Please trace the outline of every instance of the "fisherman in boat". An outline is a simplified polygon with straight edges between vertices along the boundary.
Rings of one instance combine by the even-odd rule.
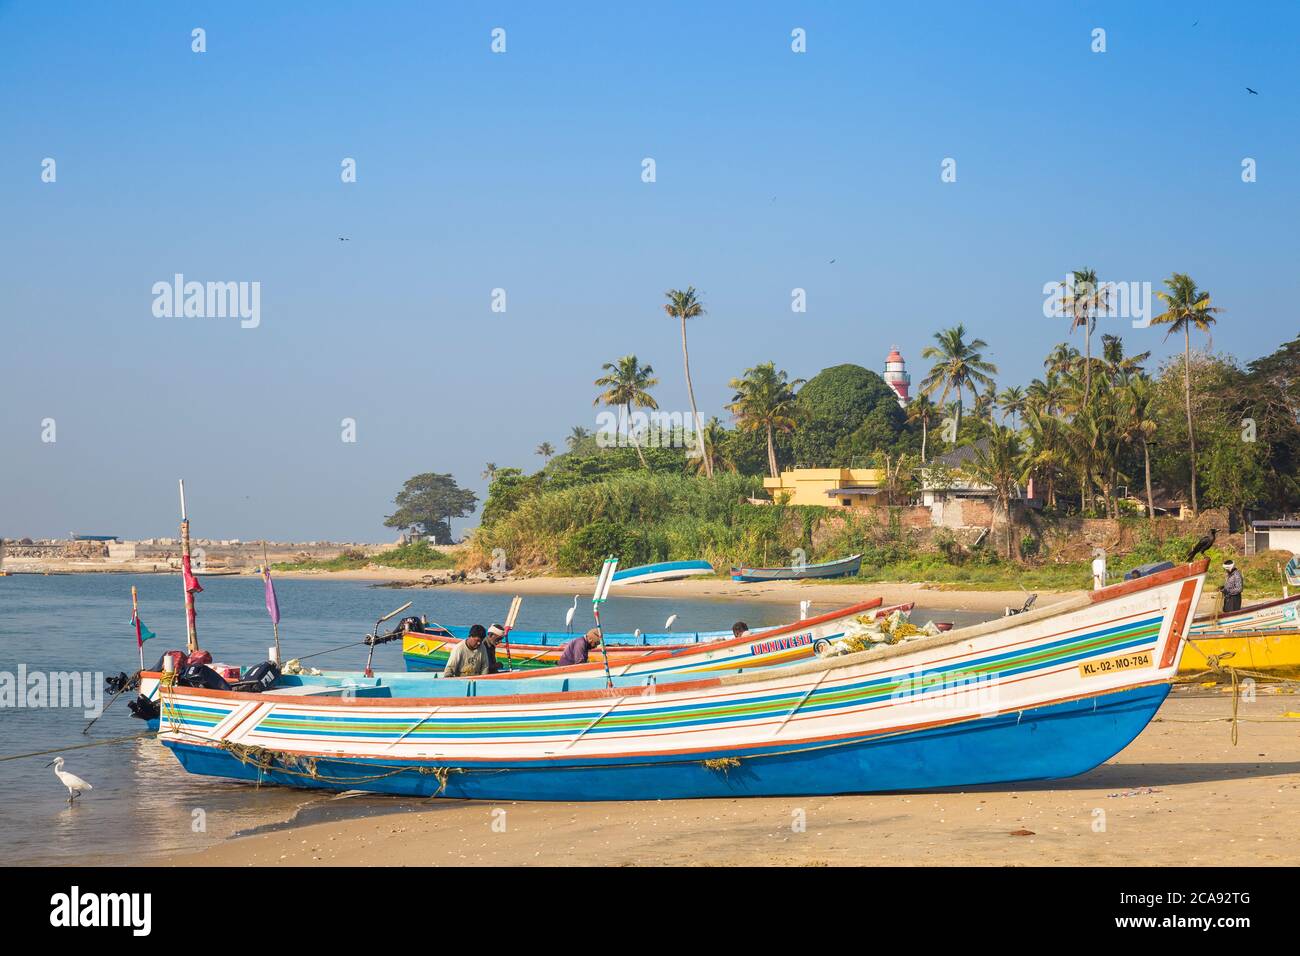
[[[1224,595],[1222,611],[1226,613],[1233,612],[1240,610],[1242,601],[1242,592],[1244,588],[1244,581],[1241,571],[1236,568],[1234,561],[1228,560],[1223,563],[1223,568],[1226,574],[1225,582],[1220,589]]]
[[[736,640],[742,638],[749,630],[748,624],[742,621],[734,622],[732,629],[733,636]]]
[[[565,644],[557,666],[567,666],[587,663],[590,651],[600,645],[602,641],[602,634],[600,628],[592,628],[582,636],[574,638]]]
[[[488,673],[488,652],[485,646],[486,631],[482,625],[476,624],[471,627],[465,640],[455,645],[450,654],[442,672],[442,677],[475,677]]]
[[[497,648],[504,638],[506,633],[503,627],[494,623],[487,630],[484,646],[488,661],[487,674],[498,673],[502,670],[497,658]]]

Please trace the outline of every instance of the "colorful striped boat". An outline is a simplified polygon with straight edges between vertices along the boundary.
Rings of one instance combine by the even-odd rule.
[[[756,568],[734,567],[730,570],[732,581],[753,583],[767,581],[830,578],[857,575],[860,569],[862,560],[862,554],[856,554],[836,561],[777,568]]]
[[[677,798],[832,794],[979,785],[1069,776],[1087,771],[1121,751],[1146,726],[1168,693],[1208,565],[1202,561],[1119,584],[1052,606],[892,647],[723,677],[620,679],[613,688],[553,690],[548,684],[571,684],[574,678],[539,679],[522,695],[514,682],[399,676],[467,696],[403,697],[379,683],[295,697],[291,686],[254,694],[166,686],[161,690],[161,739],[188,772],[265,784],[486,800],[645,800]]]
[[[1189,633],[1188,648],[1183,657],[1183,673],[1195,673],[1215,669],[1213,665],[1222,664],[1245,670],[1274,673],[1300,673],[1300,595],[1252,605],[1226,614],[1214,613],[1196,618]]]
[[[882,599],[876,599],[785,626],[758,629],[736,639],[731,632],[716,632],[714,637],[681,642],[684,635],[654,635],[658,637],[676,637],[680,643],[629,644],[609,643],[608,650],[611,669],[635,663],[640,672],[648,673],[662,662],[687,660],[712,667],[717,661],[724,660],[752,667],[756,657],[772,663],[789,663],[812,654],[812,644],[817,640],[841,637],[848,622],[858,615],[870,612],[883,619],[896,610],[911,611],[912,604],[882,607]],[[563,652],[563,645],[575,635],[554,635],[555,640],[545,643],[525,644],[515,640],[516,632],[511,634],[511,645],[508,654],[503,644],[498,650],[498,661],[511,666],[511,673],[493,676],[505,679],[532,676],[555,668]],[[412,633],[403,636],[403,655],[407,671],[442,671],[451,650],[464,638],[446,628],[432,632]],[[752,648],[804,632],[813,635],[798,648],[787,648],[778,655],[774,653],[755,655]],[[592,652],[592,663],[580,666],[604,669],[599,652]]]
[[[696,575],[709,575],[715,573],[712,565],[706,561],[673,561],[655,563],[616,571],[612,580],[613,585],[624,585],[675,580]]]

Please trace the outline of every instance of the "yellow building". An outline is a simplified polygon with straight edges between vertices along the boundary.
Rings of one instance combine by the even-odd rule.
[[[764,488],[776,502],[785,499],[787,504],[848,508],[871,507],[882,493],[886,475],[884,469],[868,468],[805,468],[782,471],[778,478],[764,478]],[[879,503],[885,503],[882,496]]]

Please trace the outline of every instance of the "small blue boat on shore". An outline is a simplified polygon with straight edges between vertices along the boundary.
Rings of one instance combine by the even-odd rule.
[[[674,580],[696,575],[709,575],[715,572],[710,562],[699,560],[673,561],[649,564],[617,571],[613,577],[612,584],[623,585]]]

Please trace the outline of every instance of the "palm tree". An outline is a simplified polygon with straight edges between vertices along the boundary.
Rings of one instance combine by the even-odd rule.
[[[1190,379],[1190,331],[1193,326],[1208,335],[1210,327],[1216,322],[1214,316],[1223,310],[1212,306],[1209,292],[1198,289],[1193,279],[1185,274],[1175,273],[1164,282],[1169,291],[1156,293],[1166,306],[1166,311],[1152,319],[1153,323],[1171,325],[1166,337],[1181,331],[1184,336],[1184,369],[1185,399],[1191,467],[1190,485],[1192,514],[1196,514],[1198,509],[1196,475],[1196,447],[1192,413]]]
[[[659,407],[648,391],[659,383],[650,365],[641,366],[634,355],[627,355],[612,363],[604,363],[601,368],[607,373],[594,381],[595,385],[604,389],[593,402],[593,406],[602,405],[619,408],[623,416],[625,429],[630,417],[630,411],[633,406],[655,410]],[[648,467],[639,443],[634,441],[636,452],[643,467]]]
[[[1062,406],[1064,399],[1064,390],[1059,373],[1054,370],[1048,372],[1045,379],[1033,379],[1027,389],[1026,395],[1027,407],[1034,407],[1048,415],[1055,415]]]
[[[938,409],[928,396],[924,394],[919,394],[907,405],[907,422],[912,423],[920,422],[922,426],[922,437],[921,460],[923,465],[926,460],[927,445],[929,424],[938,415]]]
[[[1125,384],[1134,373],[1141,373],[1143,363],[1152,355],[1149,351],[1126,357],[1122,339],[1118,335],[1102,334],[1102,361],[1114,384]]]
[[[1044,369],[1051,374],[1059,374],[1070,370],[1080,361],[1081,356],[1077,349],[1066,343],[1058,343],[1044,361]]]
[[[1025,427],[1030,449],[1026,457],[1027,471],[1043,478],[1047,486],[1046,501],[1047,507],[1055,509],[1056,505],[1056,483],[1058,474],[1063,471],[1067,463],[1063,448],[1064,443],[1061,433],[1063,422],[1057,418],[1052,410],[1031,404],[1025,411]]]
[[[722,468],[734,473],[738,470],[734,461],[726,452],[727,430],[715,415],[705,425],[698,438],[701,443],[700,455],[687,457],[687,469],[704,473],[706,466],[715,469]]]
[[[1095,328],[1097,315],[1106,308],[1108,292],[1106,288],[1099,286],[1095,269],[1086,268],[1081,270],[1073,270],[1073,289],[1061,282],[1062,295],[1061,302],[1067,317],[1071,318],[1071,332],[1082,325],[1085,334],[1084,389],[1085,395],[1091,395],[1091,370],[1090,335]]]
[[[1137,440],[1142,446],[1145,477],[1145,486],[1149,518],[1154,519],[1154,511],[1149,450],[1148,442],[1157,432],[1157,422],[1154,416],[1154,394],[1151,381],[1147,376],[1138,374],[1126,383],[1123,395],[1123,437],[1127,440]]]
[[[490,462],[485,465],[485,469],[481,474],[482,478],[487,480],[490,482],[494,479],[495,475],[498,470],[498,466],[494,462]]]
[[[554,447],[548,442],[543,441],[536,449],[536,454],[542,456],[547,460],[554,455],[555,451]]]
[[[696,403],[690,372],[689,355],[687,342],[686,323],[688,319],[704,316],[706,312],[693,286],[688,286],[686,290],[669,289],[665,294],[669,301],[663,307],[669,317],[679,319],[681,324],[681,336],[685,376],[692,413],[692,421],[694,429],[697,433],[703,430]],[[706,458],[705,463],[706,477],[713,478],[712,464]]]
[[[571,434],[564,439],[570,450],[574,449],[592,435],[589,430],[582,426],[574,426],[571,430]]]
[[[1012,559],[1012,517],[1010,503],[1026,473],[1024,454],[1015,431],[1003,425],[989,424],[986,428],[987,444],[973,444],[973,458],[961,467],[978,481],[989,486],[993,489],[1006,520],[1006,540],[1007,558]]]
[[[936,360],[921,385],[922,394],[930,395],[941,389],[939,400],[941,405],[946,402],[951,391],[956,393],[956,425],[959,433],[961,423],[963,390],[969,388],[973,397],[978,396],[977,387],[993,384],[992,375],[997,373],[997,367],[984,360],[981,350],[987,348],[987,342],[977,338],[967,343],[965,339],[966,330],[963,324],[935,333],[936,346],[927,346],[922,350],[921,357]]]
[[[998,408],[1003,412],[1003,422],[1005,423],[1006,416],[1011,415],[1014,422],[1018,422],[1020,416],[1025,411],[1027,399],[1025,391],[1021,386],[1007,386],[997,397]]]
[[[774,441],[775,431],[791,431],[795,426],[795,389],[804,382],[800,379],[788,381],[788,372],[776,370],[773,361],[747,369],[743,378],[733,378],[728,385],[736,391],[732,401],[726,407],[736,417],[738,428],[750,431],[764,430],[766,435],[770,477],[779,477]]]

